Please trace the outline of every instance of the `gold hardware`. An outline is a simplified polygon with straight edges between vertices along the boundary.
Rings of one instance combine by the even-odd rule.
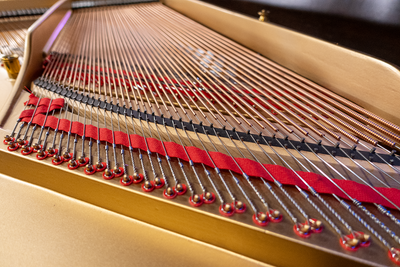
[[[20,70],[20,65],[17,54],[14,54],[10,55],[6,55],[1,58],[3,64],[5,69],[7,70],[8,75],[10,79],[16,79]]]
[[[261,17],[259,17],[259,21],[263,22],[267,22],[268,21],[268,17],[267,17],[269,13],[269,11],[265,11],[264,9],[262,10],[259,12],[258,11],[258,15]]]

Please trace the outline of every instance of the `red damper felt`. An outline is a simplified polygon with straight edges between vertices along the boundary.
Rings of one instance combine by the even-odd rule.
[[[131,176],[129,176],[129,181],[125,183],[123,180],[123,178],[120,179],[120,184],[124,186],[128,186],[132,184],[133,182],[133,177]]]
[[[61,157],[64,162],[66,162],[70,160],[72,158],[73,154],[74,153],[69,153],[69,158],[64,158],[62,155]]]
[[[60,160],[57,162],[56,162],[53,157],[52,162],[52,164],[55,165],[59,165],[65,162],[63,161],[62,157],[59,157]]]
[[[260,226],[266,226],[268,223],[268,215],[267,218],[264,222],[259,221],[256,216],[256,214],[253,214],[252,218],[254,223]]]
[[[389,250],[388,253],[389,258],[393,261],[391,262],[393,262],[398,265],[400,265],[400,260],[398,260],[394,257],[393,256],[391,250]],[[393,249],[398,253],[400,253],[400,250],[395,248],[391,248]]]
[[[97,167],[98,166],[94,165],[97,172],[101,172],[105,170],[107,166],[105,162],[100,163],[102,164],[102,167],[101,168],[97,168]]]
[[[216,198],[215,199],[215,194],[211,192],[212,196],[213,197],[209,200],[205,199],[206,198],[202,195],[204,194],[200,195],[204,200],[204,203],[207,204],[211,204],[215,202]]]
[[[151,181],[150,182],[152,186],[149,188],[145,188],[144,184],[145,186],[144,182],[141,187],[144,192],[150,192],[154,190],[155,188],[154,183],[155,182]]]
[[[267,213],[269,220],[274,223],[278,223],[282,221],[283,217],[281,213],[277,218],[273,218],[270,214],[271,213],[275,211],[276,210],[270,209],[270,213]]]
[[[135,184],[138,184],[142,182],[144,179],[144,178],[143,174],[139,174],[140,179],[136,180],[133,180],[134,185]]]
[[[121,167],[119,167],[120,172],[117,174],[114,172],[114,170],[111,171],[114,173],[115,177],[120,177],[124,175],[124,169]]]
[[[110,180],[114,178],[115,176],[115,175],[112,171],[110,176],[106,176],[105,172],[104,171],[102,177],[106,180]]]
[[[296,229],[301,227],[299,227],[295,224],[293,227],[295,233],[300,237],[305,238],[309,238],[311,235],[311,231],[307,232],[309,233],[304,233],[300,231],[299,231]],[[305,224],[299,223],[298,222],[299,226],[301,226]]]
[[[77,162],[76,165],[74,167],[69,164],[71,163],[68,163],[67,167],[69,168],[67,169],[73,170],[78,168],[79,166],[79,165]]]
[[[184,195],[186,193],[187,189],[186,185],[185,184],[181,184],[182,186],[182,190],[179,192],[177,191],[175,187],[173,187],[174,191],[179,195]]]
[[[169,196],[169,195],[166,194],[166,188],[163,192],[163,196],[168,199],[172,199],[176,198],[177,195],[175,191],[173,189],[173,194]]]
[[[247,207],[245,203],[243,201],[243,207],[240,209],[236,208],[236,204],[237,200],[234,205],[232,202],[232,206],[233,204],[235,208],[235,212],[237,213],[241,213],[240,214],[245,212]]]
[[[219,210],[220,214],[224,216],[229,217],[233,216],[235,212],[235,208],[234,208],[233,204],[229,204],[231,205],[231,212],[227,213],[229,212],[225,212],[222,206],[223,205],[220,205]]]
[[[192,197],[190,197],[189,200],[190,205],[194,207],[198,207],[202,205],[203,203],[203,198],[201,197],[200,201],[198,203],[194,203],[192,199]]]
[[[156,190],[157,189],[161,188],[165,185],[165,181],[162,177],[161,180],[160,178],[161,182],[159,185],[155,185]]]
[[[21,150],[21,154],[24,155],[28,155],[32,153],[33,152],[33,148],[31,147],[29,147],[29,150],[25,152],[24,150]]]
[[[43,159],[47,158],[48,153],[47,152],[46,150],[44,153],[44,156],[42,157],[38,155],[40,154],[36,154],[36,158],[39,160],[45,160]]]

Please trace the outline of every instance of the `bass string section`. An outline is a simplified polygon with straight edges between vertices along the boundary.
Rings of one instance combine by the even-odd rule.
[[[0,54],[9,56],[10,55],[16,54],[22,58],[24,54],[24,50],[25,38],[28,28],[41,16],[37,15],[26,15],[28,16],[13,17],[0,17]]]
[[[4,142],[10,151],[19,150],[25,155],[36,153],[36,159],[43,160],[48,158],[56,165],[64,164],[70,169],[82,168],[86,175],[100,175],[105,179],[118,179],[122,186],[138,186],[145,192],[161,191],[163,197],[170,199],[181,198],[186,195],[191,206],[209,211],[215,206],[218,214],[238,220],[243,216],[245,222],[263,228],[271,222],[287,226],[290,222],[295,238],[308,238],[323,231],[337,237],[339,248],[353,252],[368,246],[379,254],[386,255],[395,263],[400,264],[400,252],[396,247],[400,241],[397,233],[400,226],[398,198],[384,193],[399,189],[399,127],[328,90],[296,74],[158,3],[75,10],[57,39],[44,63],[43,74],[32,85],[33,92],[11,134],[5,137]],[[350,183],[363,185],[370,200],[359,200],[361,195],[345,186]],[[328,192],[320,189],[309,177],[314,173],[332,190]],[[293,182],[283,182],[281,175],[290,175]]]

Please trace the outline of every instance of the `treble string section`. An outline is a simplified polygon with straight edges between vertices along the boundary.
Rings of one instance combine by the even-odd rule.
[[[162,164],[162,160],[157,152],[155,152],[160,171],[161,171],[161,178],[156,174],[151,161],[151,164],[154,176],[154,180],[151,186],[147,183],[144,185],[143,190],[147,191],[155,188],[157,189],[163,187],[165,183],[166,177]],[[114,26],[116,22],[115,16],[111,17],[113,15],[111,11],[109,15],[110,17],[110,22],[114,29],[115,29],[114,34],[116,35],[114,39],[117,46],[117,52],[123,50],[123,46],[120,44],[122,43],[116,40],[126,39],[119,36],[115,34],[119,33],[119,27]],[[145,119],[150,137],[152,139],[152,132],[149,121],[148,111],[145,105]],[[131,106],[131,103],[127,87],[126,80],[122,78],[122,82],[128,99],[128,102]],[[147,149],[151,152],[148,146],[146,136],[143,130],[143,126],[140,118],[139,122],[142,129],[143,136],[146,140],[145,141]],[[121,55],[122,61],[126,70],[127,70],[123,55]],[[120,59],[118,54],[117,62],[120,64]],[[151,104],[150,106],[151,111],[153,115],[154,113]],[[125,96],[121,91],[121,97]],[[149,83],[145,85],[149,88]],[[129,84],[132,84],[131,80]],[[129,74],[128,76],[130,81]],[[151,156],[151,154],[148,155]]]
[[[373,163],[359,152],[355,145],[348,144],[345,140],[342,139],[342,143],[343,142],[354,151],[357,153],[375,168],[379,170],[382,173],[394,181],[394,182],[399,183],[399,182],[390,175]],[[348,158],[370,175],[382,183],[384,183],[382,181],[370,172],[363,167],[357,162],[352,159],[348,154],[345,153],[341,147],[337,146],[345,155]],[[383,159],[379,154],[376,154],[382,161],[388,165],[394,170],[398,172],[397,168],[396,168]],[[384,214],[388,216],[397,223],[398,221],[394,216],[387,212],[386,212],[382,209],[379,210],[384,212]],[[276,105],[280,105],[281,107],[282,108],[289,112],[292,112],[280,104],[275,102]],[[334,143],[327,138],[329,137],[323,136],[323,138],[327,140],[331,143],[333,144]],[[344,165],[347,170],[349,168],[341,162],[339,162],[343,167]],[[368,148],[368,146],[367,146],[361,142],[360,143],[360,144]],[[206,38],[202,38],[201,40],[207,40]],[[388,186],[386,182],[383,186]],[[394,134],[390,133],[389,133],[391,137]],[[369,125],[372,122],[368,121]],[[247,58],[243,58],[243,59],[248,60]],[[210,40],[211,43],[214,40]],[[376,150],[372,148],[374,150],[370,150],[372,151]],[[242,63],[244,62],[240,62],[238,63]],[[193,32],[192,29],[191,32]],[[271,101],[271,99],[268,100]],[[214,46],[217,47],[219,46]],[[372,124],[375,125],[377,124]]]
[[[230,205],[227,205],[227,209],[230,210],[231,210],[231,209]],[[229,188],[227,188],[228,192],[230,192]],[[217,174],[218,172],[220,174],[219,170],[217,170]],[[222,179],[221,177],[222,181],[225,181]],[[218,192],[217,188],[216,191]]]
[[[145,146],[153,176],[153,181],[151,181],[148,177],[146,169],[144,167],[144,163],[142,162],[143,167],[143,171],[145,182],[142,187],[143,191],[149,192],[154,190],[156,186],[155,184],[156,178],[161,184],[161,181],[156,172],[153,161],[152,156],[152,152],[150,151],[145,131],[143,125],[143,120],[142,116],[139,116],[138,121],[139,119],[139,125],[142,135],[144,139]],[[144,104],[143,106],[145,115],[144,119],[146,123],[148,123],[147,116],[147,108]],[[142,84],[140,80],[139,79],[140,85],[142,89],[144,85]],[[153,111],[151,106],[150,105],[151,113],[153,112]],[[135,128],[135,124],[133,123],[133,127]],[[148,83],[146,86],[149,87]],[[142,157],[140,160],[143,161]],[[135,71],[135,73],[139,73],[137,72]],[[139,94],[140,96],[140,91]]]
[[[363,156],[362,156],[368,162],[382,173],[389,177],[393,180],[398,183],[395,179],[385,172],[380,168],[367,159]],[[357,165],[369,174],[379,181],[380,181],[378,178],[367,170],[345,153],[345,155]],[[199,38],[200,42],[213,42],[213,40],[209,40],[206,38]],[[288,112],[292,113],[293,116],[293,112],[280,104],[275,102],[276,105],[280,105],[283,108]],[[355,150],[358,154],[362,155],[356,148],[356,146],[352,146],[352,150]],[[212,47],[218,51],[220,46],[216,45]],[[236,63],[236,62],[231,60],[229,57],[225,57],[225,58],[229,58],[227,59],[233,62],[231,63]],[[259,82],[253,80],[251,80],[261,86]],[[247,63],[242,61],[239,61],[239,63]],[[240,64],[236,64],[234,65],[240,67]],[[390,165],[393,169],[397,170],[397,169]],[[269,99],[269,101],[274,101],[273,99]],[[294,115],[295,118],[298,118],[298,116]],[[245,76],[250,79],[252,78],[247,76]],[[315,128],[311,127],[310,128],[315,130]],[[342,150],[342,152],[344,152],[340,147],[338,148]],[[267,102],[266,104],[271,107]],[[349,146],[350,148],[350,144],[346,144]],[[387,164],[388,164],[385,160],[384,162]],[[275,110],[275,112],[280,112]],[[341,137],[336,135],[336,137]],[[356,140],[358,139],[354,139],[352,140]],[[364,145],[363,143],[360,144]],[[245,64],[244,64],[244,65],[248,66]],[[256,77],[259,78],[259,76]]]
[[[340,109],[365,122],[376,130],[381,131],[396,139],[397,138],[394,134],[370,120],[374,120],[390,128],[396,132],[400,132],[400,127],[379,117],[336,94],[308,80],[293,72],[282,67],[268,59],[263,57],[244,47],[240,46],[234,42],[182,16],[178,16],[170,10],[166,9],[163,15],[170,21],[174,20],[178,22],[185,28],[190,29],[190,33],[197,37],[197,39],[204,40],[217,46],[224,50],[236,60],[240,59],[242,62],[238,67],[244,66],[263,76],[278,85],[285,85],[296,90],[306,90],[312,94],[317,95],[322,99]],[[369,117],[368,120],[359,114]],[[352,110],[355,110],[361,114],[356,113]],[[341,112],[340,116],[345,117]],[[154,8],[160,8],[158,5]],[[382,140],[386,142],[388,140]]]
[[[232,206],[228,204],[226,205],[225,206],[228,211],[228,214],[231,214],[232,208]],[[241,207],[240,203],[241,203],[239,200],[238,204],[239,202],[239,210],[243,210],[243,205],[241,208],[240,205]],[[220,172],[217,168],[217,172],[220,176]],[[228,187],[227,190],[228,192],[232,192],[231,191]],[[221,176],[221,180],[224,182],[223,178]],[[215,188],[217,192],[218,192],[218,189]],[[211,156],[210,159],[212,160]],[[234,200],[234,197],[233,198]]]
[[[232,195],[233,203],[237,202],[237,211],[242,211],[242,213],[245,209],[245,207],[241,201],[238,201],[236,202],[234,197]],[[227,205],[226,208],[228,210],[229,214],[233,214],[232,213],[231,211],[233,210],[231,206],[229,205]],[[227,191],[230,192],[232,191],[227,187]],[[235,179],[235,178],[231,172],[232,177]],[[240,186],[239,184],[239,188],[243,191]],[[190,141],[190,137],[188,137],[189,142]],[[219,173],[220,173],[218,169],[217,171]],[[222,181],[224,182],[223,178]],[[180,77],[181,79],[183,78],[181,77]],[[188,118],[190,119],[189,116]],[[245,196],[247,197],[246,194]],[[237,179],[236,180],[237,182]]]
[[[318,208],[317,211],[326,218],[327,218],[325,214]],[[337,230],[338,228],[329,220],[327,221],[331,223],[334,228],[336,227]],[[203,63],[207,64],[207,63],[203,61]],[[269,122],[265,120],[264,120],[264,122]],[[199,58],[199,60],[203,60],[201,59]],[[314,203],[314,207],[316,207],[315,205]],[[229,80],[226,81],[229,82]],[[268,125],[271,126],[271,124]],[[232,85],[234,86],[233,83]],[[270,127],[273,128],[275,127]],[[299,189],[301,190],[300,187]]]
[[[394,216],[391,216],[392,219],[395,219]],[[265,99],[264,102],[265,104],[269,104],[265,102]],[[187,38],[186,34],[185,37]],[[371,164],[374,166],[376,165]],[[380,170],[379,167],[378,170]],[[202,39],[205,40],[207,39]],[[288,119],[287,116],[286,118]],[[349,158],[351,159],[350,156]],[[360,166],[359,163],[358,165]],[[388,214],[390,213],[385,213]],[[299,140],[301,140],[300,138]],[[370,161],[369,163],[371,163]],[[365,169],[364,167],[363,169]],[[203,63],[204,63],[204,62],[203,61]],[[231,78],[232,78],[232,77],[231,76]],[[290,119],[289,120],[290,122]],[[292,123],[293,125],[293,122]],[[286,129],[287,129],[287,128],[286,127]],[[304,131],[303,130],[303,132],[304,132]],[[368,171],[367,170],[367,172],[368,172]],[[376,177],[376,176],[375,175],[375,177]]]

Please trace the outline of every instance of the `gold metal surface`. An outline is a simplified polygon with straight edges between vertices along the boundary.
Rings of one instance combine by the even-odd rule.
[[[1,58],[2,63],[7,71],[8,75],[10,79],[16,79],[20,70],[20,66],[19,59],[18,55],[14,54],[12,55],[6,55]]]
[[[259,12],[258,13],[259,17],[259,21],[264,22],[268,21],[268,19],[267,15],[269,12],[268,10],[267,13],[264,9]]]
[[[267,266],[267,265],[228,251],[144,223],[77,200],[28,183],[22,182],[10,177],[0,174],[0,208],[2,212],[2,222],[0,228],[0,234],[3,238],[0,244],[0,266],[6,266],[255,266]]]

